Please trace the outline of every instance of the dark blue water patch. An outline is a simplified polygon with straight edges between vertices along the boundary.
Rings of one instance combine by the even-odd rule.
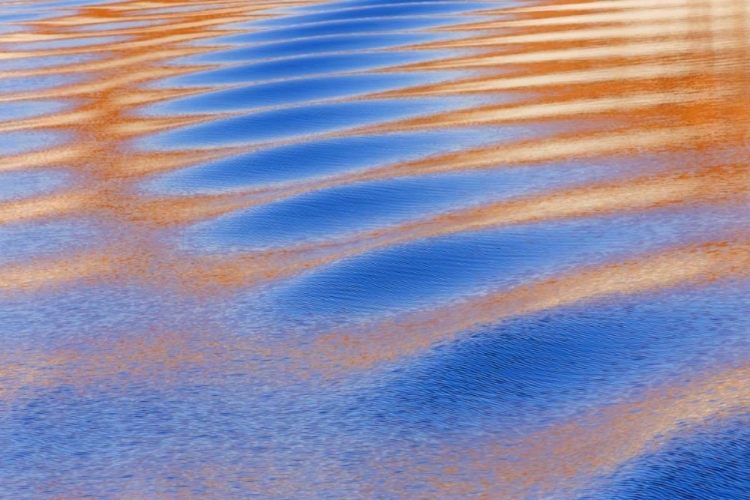
[[[603,498],[615,500],[734,500],[748,498],[750,494],[750,413],[723,421],[707,421],[695,432],[688,431],[673,438],[665,447],[637,459],[624,467],[621,471],[608,481],[614,483],[593,495],[582,496],[580,500],[593,500]]]
[[[419,176],[407,176],[323,187],[306,192],[295,194],[194,225],[181,234],[182,244],[194,252],[224,252],[266,249],[334,238],[386,227],[391,224],[415,221],[466,208],[598,182],[620,179],[624,173],[637,174],[637,168],[648,168],[646,160],[620,161],[554,162],[510,169],[502,168]],[[361,171],[462,149],[475,143],[506,141],[542,134],[546,131],[521,126],[502,129],[502,136],[492,129],[409,133],[331,139],[268,149],[186,170],[172,173],[148,183],[144,187],[149,194],[192,195],[245,191],[252,194],[252,189],[293,187],[297,181],[317,178],[324,183],[327,176]],[[704,229],[711,217],[723,222],[716,227],[742,227],[742,217],[731,211],[719,210],[698,219]],[[673,239],[675,234],[667,225],[654,234]],[[679,228],[692,212],[674,217]]]
[[[746,364],[750,341],[744,333],[750,326],[750,318],[744,313],[750,282],[693,289],[680,289],[642,296],[609,299],[504,321],[497,325],[463,333],[461,340],[443,345],[427,356],[405,359],[403,366],[391,373],[384,384],[374,389],[368,404],[391,425],[418,432],[465,432],[470,429],[498,430],[504,434],[524,434],[560,418],[567,419],[592,408],[635,397],[647,388],[690,378],[701,371],[715,369],[716,364]]]
[[[67,138],[68,133],[34,131],[19,131],[15,132],[4,132],[0,133],[0,155],[12,155],[19,154],[41,149],[45,149],[59,144]]]
[[[452,15],[493,8],[493,4],[476,2],[446,2],[440,3],[414,3],[360,6],[356,8],[334,9],[321,12],[292,16],[286,16],[257,21],[252,24],[253,27],[264,27],[293,26],[308,24],[351,21],[376,18],[381,19],[389,19],[401,17]]]
[[[439,50],[429,52],[408,52],[327,54],[307,56],[277,60],[255,62],[195,73],[183,76],[165,79],[150,85],[155,88],[168,88],[192,86],[228,85],[238,83],[258,83],[275,80],[328,75],[339,73],[370,71],[432,60],[447,56]]]
[[[139,115],[153,116],[198,113],[213,113],[237,111],[268,107],[292,105],[330,99],[341,100],[374,93],[396,90],[407,87],[435,83],[456,78],[456,73],[442,72],[423,75],[413,73],[365,74],[355,74],[280,81],[217,91],[173,100],[147,107],[140,111]]]
[[[491,287],[505,288],[531,277],[550,273],[555,267],[568,265],[586,250],[575,247],[575,236],[553,230],[541,231],[537,228],[516,228],[500,234],[464,235],[417,242],[393,248],[373,252],[337,263],[295,279],[279,291],[279,305],[291,315],[314,315],[323,321],[344,318],[348,321],[357,321],[402,310],[417,309]],[[548,249],[538,243],[553,238],[556,244],[554,261]]]
[[[218,37],[211,40],[211,44],[239,44],[268,42],[335,35],[397,32],[427,29],[450,26],[460,23],[474,23],[491,19],[485,16],[468,16],[452,17],[425,17],[369,19],[330,22],[321,24],[296,26],[264,30]],[[229,28],[244,29],[252,29],[254,21],[229,25]],[[493,15],[492,19],[497,19]]]
[[[215,247],[226,251],[231,248],[249,248],[257,249],[276,247],[326,240],[333,237],[370,230],[419,216],[444,210],[462,201],[491,196],[499,184],[482,192],[475,179],[443,177],[433,177],[425,179],[410,179],[353,185],[297,197],[224,218],[208,225],[211,237],[216,239]],[[207,241],[205,234],[199,231],[195,238],[205,245]]]
[[[193,251],[212,252],[243,251],[287,247],[386,228],[391,225],[433,217],[462,207],[466,208],[536,193],[541,189],[552,190],[594,180],[606,175],[606,171],[583,167],[561,170],[559,165],[508,170],[502,172],[484,171],[425,177],[408,177],[353,184],[316,191],[245,210],[194,226],[183,234]]]
[[[473,100],[462,97],[441,97],[414,99],[385,99],[335,103],[317,104],[294,108],[266,111],[243,116],[217,120],[208,123],[153,135],[136,142],[138,146],[149,149],[170,150],[191,148],[207,148],[232,145],[249,145],[301,139],[318,135],[342,132],[349,129],[454,110],[471,106]]]
[[[166,174],[145,184],[146,189],[157,193],[184,194],[212,193],[242,190],[300,181],[418,159],[491,143],[501,139],[509,139],[517,135],[529,136],[540,132],[523,127],[509,127],[499,131],[493,128],[479,129],[442,130],[427,132],[407,132],[334,138],[264,149],[245,154]]]
[[[650,213],[648,219],[638,214],[607,216],[514,226],[426,238],[376,249],[311,270],[280,284],[278,290],[279,309],[291,317],[315,317],[326,323],[350,323],[381,315],[423,308],[439,308],[443,304],[485,293],[497,293],[532,280],[543,280],[577,267],[615,262],[673,245],[714,239],[721,242],[739,229],[737,220],[721,221],[700,212],[669,210]]]
[[[23,101],[3,103],[2,108],[0,108],[0,121],[18,120],[23,119],[61,112],[72,107],[70,102],[47,100],[43,101],[39,100],[33,101]]]
[[[465,34],[447,32],[443,33],[394,33],[372,34],[336,35],[306,39],[258,44],[174,59],[171,64],[212,64],[220,62],[232,62],[261,59],[270,59],[336,52],[367,51],[389,49],[393,49],[401,46],[449,40],[467,36]]]
[[[58,170],[35,170],[33,171],[16,171],[0,172],[0,202],[8,201],[21,198],[47,193],[57,188],[63,187],[69,179],[69,174]]]

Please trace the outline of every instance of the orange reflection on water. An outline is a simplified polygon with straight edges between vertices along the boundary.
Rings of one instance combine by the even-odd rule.
[[[501,8],[489,1],[484,14],[509,17],[432,29],[464,33],[461,38],[409,46],[412,51],[476,49],[458,56],[376,70],[381,73],[469,70],[474,72],[451,81],[369,94],[356,99],[514,95],[512,104],[485,104],[453,111],[257,145],[162,151],[139,150],[133,140],[234,115],[222,112],[154,117],[137,114],[152,104],[213,92],[217,87],[147,88],[166,78],[229,66],[216,63],[174,65],[176,59],[229,48],[209,43],[213,37],[246,32],[229,23],[280,17],[279,7],[331,3],[323,1],[127,1],[85,6],[21,25],[26,31],[0,34],[0,65],[66,55],[95,55],[90,61],[2,71],[0,83],[72,75],[82,80],[41,89],[20,89],[0,94],[0,104],[53,100],[71,105],[59,112],[0,122],[0,132],[63,132],[59,143],[0,157],[0,173],[57,167],[71,174],[70,184],[51,193],[0,202],[0,226],[7,227],[76,219],[102,230],[86,251],[72,250],[0,264],[0,293],[33,299],[92,285],[142,286],[144,295],[172,294],[191,300],[221,301],[260,284],[272,284],[367,252],[435,237],[526,224],[553,224],[561,220],[640,212],[648,218],[659,210],[726,208],[742,219],[748,212],[750,110],[750,8],[745,0],[585,1],[548,0],[532,6]],[[688,241],[647,254],[634,247],[627,259],[596,262],[522,285],[340,329],[307,335],[308,346],[229,336],[230,327],[189,310],[175,328],[142,327],[128,335],[105,332],[89,343],[4,355],[0,377],[0,399],[12,405],[20,394],[57,388],[119,388],[123,378],[162,387],[221,381],[231,371],[258,374],[258,381],[279,388],[313,380],[324,390],[395,363],[406,363],[481,326],[574,304],[596,305],[621,298],[750,277],[750,246],[747,233],[735,233],[731,238],[705,243]],[[750,368],[719,368],[685,383],[658,384],[644,394],[551,426],[511,444],[503,440],[430,448],[431,462],[370,459],[380,483],[345,470],[309,470],[327,478],[360,480],[362,494],[387,491],[400,498],[409,483],[431,483],[435,498],[517,498],[570,493],[687,429],[749,408]],[[356,229],[318,244],[295,244],[268,252],[195,255],[175,247],[173,236],[192,224],[330,188],[382,180],[504,168],[548,162],[646,155],[660,153],[654,173],[629,175],[467,207],[367,231]],[[160,174],[271,146],[329,138],[430,130],[525,125],[530,132],[521,139],[399,163],[211,195],[164,195],[141,192],[141,183]],[[219,496],[226,488],[226,479],[249,474],[218,456],[212,465],[159,478],[194,476]],[[24,48],[25,43],[83,41],[103,36],[126,37],[89,46]],[[275,490],[290,496],[305,486],[303,479],[286,476]],[[81,31],[104,23],[159,21],[156,25]],[[535,125],[568,124],[564,131],[534,132]],[[257,475],[280,473],[272,461]],[[141,492],[122,492],[121,498],[142,498]],[[158,11],[199,5],[201,10]],[[263,371],[252,360],[267,360]]]

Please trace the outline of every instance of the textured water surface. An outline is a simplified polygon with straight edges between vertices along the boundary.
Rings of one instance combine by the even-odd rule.
[[[556,499],[739,500],[750,498],[750,8],[748,0],[193,0],[0,1],[0,499]]]

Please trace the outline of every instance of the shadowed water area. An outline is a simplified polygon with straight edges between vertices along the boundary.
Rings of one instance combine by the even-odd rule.
[[[415,499],[750,499],[750,3],[746,0],[341,0],[4,0],[0,2],[0,482],[0,499]]]

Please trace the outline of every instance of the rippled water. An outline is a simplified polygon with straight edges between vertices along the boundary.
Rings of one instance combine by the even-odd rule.
[[[750,498],[750,106],[750,4],[745,0],[485,0],[140,0],[5,0],[0,3],[0,346],[0,498],[17,499],[741,499]]]

